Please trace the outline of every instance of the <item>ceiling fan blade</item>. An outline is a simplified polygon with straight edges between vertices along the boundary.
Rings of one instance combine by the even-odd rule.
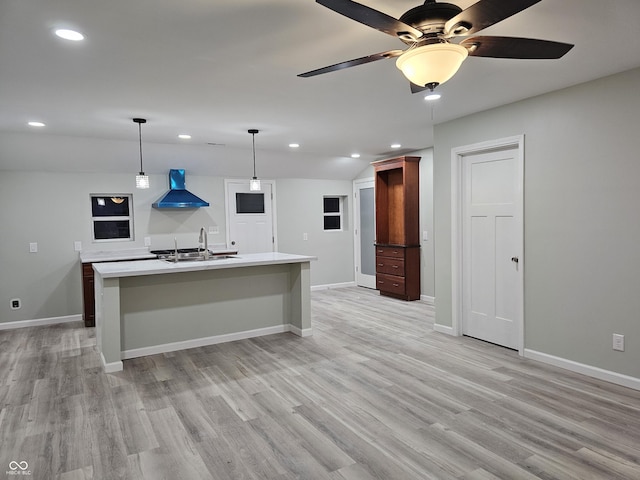
[[[480,0],[446,22],[444,31],[447,36],[464,35],[469,35],[488,27],[526,9],[539,2],[541,0]]]
[[[392,36],[411,41],[415,41],[423,35],[422,32],[384,13],[361,4],[348,0],[316,0],[316,2],[342,15],[352,19],[358,22],[386,33]]]
[[[314,76],[339,70],[388,58],[392,58],[400,56],[403,52],[403,50],[389,50],[391,51],[382,52],[354,59],[314,70],[296,75],[299,77],[303,77],[305,78]]]
[[[489,36],[478,36],[463,40],[460,44],[468,49],[470,56],[499,58],[520,59],[556,59],[560,58],[568,52],[575,45],[551,41],[527,38],[511,37]]]

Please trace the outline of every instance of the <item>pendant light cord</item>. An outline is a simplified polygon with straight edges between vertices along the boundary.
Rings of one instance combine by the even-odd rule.
[[[252,133],[253,152],[253,177],[256,178],[256,167],[255,148],[255,133]]]
[[[142,149],[141,130],[141,123],[138,123],[139,129],[139,140],[140,160],[140,171],[142,174],[143,170],[143,162]]]

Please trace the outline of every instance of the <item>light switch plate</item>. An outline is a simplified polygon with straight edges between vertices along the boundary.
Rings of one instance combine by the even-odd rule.
[[[428,231],[426,230],[424,230],[423,233],[423,241],[428,241],[429,239]]]
[[[211,226],[209,227],[209,231],[208,233],[213,235],[214,234],[218,234],[219,232],[219,227],[217,226]]]
[[[613,334],[613,350],[620,351],[624,351],[624,335],[620,334]]]

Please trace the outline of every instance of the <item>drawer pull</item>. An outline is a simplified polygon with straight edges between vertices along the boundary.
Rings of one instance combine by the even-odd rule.
[[[382,263],[377,263],[379,264],[377,265],[381,267],[385,265]]]
[[[400,285],[396,283],[391,284],[395,287],[398,287]]]
[[[396,269],[400,267],[397,265],[391,265],[393,266],[391,267]]]

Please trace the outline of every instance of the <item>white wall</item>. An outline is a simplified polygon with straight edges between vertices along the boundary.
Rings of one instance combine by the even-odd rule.
[[[638,153],[638,113],[640,109],[640,68],[435,126],[434,168],[436,240],[436,323],[451,326],[451,273],[450,174],[451,148],[521,134],[525,134],[524,224],[525,348],[640,379],[640,298],[638,287],[640,283],[640,223],[638,219],[640,165]],[[627,343],[625,352],[612,351],[613,332],[625,334]]]
[[[150,205],[168,190],[168,175],[152,175],[150,190],[135,190],[134,174],[88,174],[0,171],[0,180],[0,233],[0,322],[38,319],[80,314],[82,310],[80,265],[78,253],[73,250],[74,241],[81,241],[84,250],[113,250],[144,246],[143,238],[150,235],[153,248],[172,248],[174,236],[181,247],[196,247],[200,227],[218,226],[220,234],[209,235],[209,245],[226,243],[224,178],[218,177],[187,175],[187,188],[210,203],[211,207],[181,211],[152,209]],[[351,219],[347,219],[347,232],[322,234],[322,194],[351,195],[351,181],[315,180],[276,180],[279,251],[315,255],[320,259],[311,266],[312,285],[353,281],[353,247]],[[88,196],[92,193],[133,193],[135,241],[96,244],[91,241],[90,205]],[[21,298],[23,307],[19,310],[10,310],[11,298]],[[29,253],[29,242],[38,242],[39,253]],[[310,241],[302,242],[302,231],[308,232]]]
[[[354,282],[354,261],[352,203],[353,186],[352,181],[344,181],[303,179],[280,179],[277,183],[278,235],[278,249],[283,252],[318,256],[318,261],[311,262],[311,286],[327,285]],[[345,197],[343,224],[343,231],[324,231],[323,216],[323,196],[341,196]],[[308,240],[303,239],[303,233],[307,233]]]

